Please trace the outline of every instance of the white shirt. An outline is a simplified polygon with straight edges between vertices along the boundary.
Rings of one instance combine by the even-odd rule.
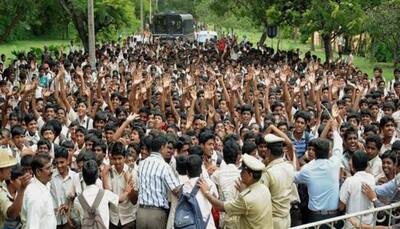
[[[196,195],[196,199],[198,203],[202,215],[204,223],[207,219],[209,217],[208,223],[206,229],[212,229],[216,228],[215,225],[211,212],[212,207],[211,203],[207,200],[203,193],[199,190]],[[184,193],[190,193],[197,182],[199,178],[195,177],[196,178],[191,178],[187,181],[184,183],[183,190]],[[210,187],[210,194],[214,195],[214,196],[218,197],[218,195],[217,190],[215,185],[211,180],[207,178],[203,178],[208,184]]]
[[[33,178],[31,183],[27,187],[25,191],[24,196],[21,214],[22,228],[31,229],[40,229],[44,228],[44,224],[46,229],[54,229],[57,227],[57,223],[54,211],[54,207],[52,197],[49,188],[45,185],[35,178]]]
[[[377,156],[370,160],[369,160],[368,164],[369,166],[369,173],[370,173],[375,177],[375,181],[377,181],[381,178],[385,176],[385,175],[382,168],[382,161],[378,154]]]
[[[110,220],[112,224],[117,225],[120,221],[122,225],[132,222],[136,219],[137,206],[133,205],[128,198],[117,206],[110,205]],[[109,174],[108,174],[111,185],[111,190],[114,194],[121,195],[124,191],[126,184],[125,177],[125,173],[129,173],[129,167],[124,163],[123,172],[119,174],[113,165]],[[136,176],[133,178],[135,183],[136,180]],[[113,175],[111,179],[110,173]],[[136,174],[136,172],[133,173]]]
[[[67,197],[72,195],[72,193],[70,192],[73,185],[79,185],[79,175],[75,172],[71,170],[69,170],[67,175],[64,179],[56,169],[54,173],[53,173],[52,179],[50,183],[50,192],[53,198],[53,203],[55,208],[59,207],[67,202]],[[67,219],[66,215],[61,215],[57,214],[56,217],[57,221],[57,225],[62,225],[66,223],[67,223]]]
[[[218,186],[219,194],[221,196],[221,200],[224,201],[228,201],[236,199],[238,192],[236,188],[235,187],[235,183],[240,177],[240,172],[241,172],[236,165],[232,164],[224,164],[226,165],[221,165],[220,169],[215,171],[211,176],[211,180]]]
[[[98,209],[100,216],[106,228],[109,228],[109,204],[116,206],[118,205],[119,197],[115,194],[108,190],[104,190],[104,195],[101,201],[100,202]],[[99,190],[99,188],[95,185],[88,185],[83,192],[83,196],[90,207],[91,206],[92,206]],[[83,209],[79,202],[78,198],[75,198],[75,202],[74,203],[76,208],[78,209],[81,219],[82,221],[83,219],[84,214],[83,213]]]
[[[341,187],[340,194],[340,201],[346,204],[346,214],[350,214],[370,209],[374,207],[373,203],[368,199],[366,195],[363,194],[361,188],[364,183],[369,185],[374,191],[375,187],[375,181],[373,175],[364,171],[358,171],[353,176],[346,179]],[[373,221],[373,214],[369,214],[362,217],[362,224],[372,225]],[[347,223],[346,228],[353,228]]]

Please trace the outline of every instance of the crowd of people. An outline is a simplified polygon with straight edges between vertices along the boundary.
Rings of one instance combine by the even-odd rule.
[[[316,56],[296,50],[282,51],[240,40],[233,36],[225,36],[216,41],[207,41],[203,44],[179,39],[172,42],[162,42],[157,39],[144,44],[129,36],[120,42],[111,42],[96,46],[96,66],[91,66],[88,54],[78,49],[62,50],[56,55],[44,47],[42,56],[36,56],[32,53],[22,54],[8,64],[3,54],[0,63],[0,104],[1,108],[0,153],[0,228],[54,229],[59,228],[107,228],[139,229],[180,228],[252,228],[285,229],[294,226],[370,209],[399,201],[400,135],[400,70],[384,73],[378,66],[371,77],[354,66],[351,59],[323,62]],[[375,221],[374,216],[370,214],[358,219],[350,219],[336,228],[373,228]],[[381,227],[398,223],[393,219]]]

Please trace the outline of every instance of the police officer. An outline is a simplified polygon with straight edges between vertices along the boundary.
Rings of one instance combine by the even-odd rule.
[[[201,190],[204,195],[212,205],[222,211],[224,211],[229,215],[239,217],[239,224],[238,228],[245,229],[249,228],[256,229],[262,229],[266,228],[271,229],[273,228],[272,217],[272,211],[271,196],[267,187],[259,182],[262,174],[262,171],[265,167],[263,163],[252,156],[246,154],[242,156],[243,161],[241,173],[241,181],[237,183],[237,188],[240,192],[239,197],[231,201],[223,202],[219,200],[211,194],[210,195],[209,187],[205,181],[201,179],[198,184]]]
[[[21,210],[24,193],[26,187],[29,183],[31,179],[31,175],[27,173],[20,178],[18,178],[21,183],[17,191],[16,196],[13,201],[8,197],[12,195],[10,195],[7,188],[5,181],[10,179],[11,175],[11,167],[17,164],[17,160],[4,149],[0,149],[0,228],[3,228],[4,224],[6,218],[12,219],[16,219],[19,215]]]
[[[273,222],[274,228],[288,228],[291,226],[290,213],[290,207],[292,187],[294,180],[295,169],[292,164],[284,160],[283,144],[285,140],[273,134],[268,134],[264,137],[267,144],[267,151],[266,155],[269,159],[269,162],[264,171],[261,179],[261,183],[265,184],[271,193]]]

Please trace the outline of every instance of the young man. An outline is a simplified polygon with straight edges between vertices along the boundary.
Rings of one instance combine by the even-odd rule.
[[[193,189],[196,186],[202,172],[202,160],[200,156],[196,155],[189,155],[187,159],[187,174],[190,179],[183,184],[182,192],[187,193],[191,193]],[[195,196],[200,208],[202,218],[204,222],[207,222],[206,227],[208,229],[216,228],[212,215],[211,211],[212,207],[211,203],[207,200],[203,193],[197,192]],[[217,189],[214,183],[208,178],[205,178],[201,181],[206,182],[209,187],[208,194],[218,197]]]
[[[53,198],[53,203],[55,204],[57,223],[57,228],[60,229],[64,228],[68,228],[67,219],[67,213],[66,215],[68,209],[67,205],[67,201],[71,193],[68,193],[72,188],[74,184],[75,186],[79,185],[79,175],[75,172],[70,169],[68,164],[68,159],[69,155],[67,149],[63,147],[57,147],[55,151],[55,157],[54,162],[57,168],[53,174],[50,184],[50,191]]]
[[[234,216],[238,216],[239,218],[238,228],[251,228],[256,229],[273,228],[272,217],[272,211],[271,196],[269,190],[262,184],[259,181],[262,175],[262,171],[265,167],[264,164],[255,158],[249,155],[242,155],[243,161],[241,175],[241,182],[237,187],[240,194],[236,199],[223,202],[210,193],[210,188],[207,182],[201,179],[199,183],[200,190],[212,205],[219,210],[224,211],[229,215]]]
[[[346,214],[350,214],[370,209],[374,207],[373,202],[369,200],[367,196],[362,193],[362,185],[365,184],[369,185],[373,189],[375,189],[375,185],[374,176],[371,174],[366,172],[368,165],[368,161],[369,159],[366,153],[362,151],[357,151],[352,155],[351,162],[352,160],[351,167],[354,174],[352,177],[348,177],[344,182],[341,187],[340,192],[340,199],[339,210],[341,211],[346,210]],[[373,214],[363,215],[360,223],[365,224],[372,225],[373,221]],[[349,229],[352,228],[351,225],[347,225]],[[346,224],[350,224],[347,221]]]
[[[83,179],[87,186],[83,191],[81,195],[83,200],[86,201],[87,205],[92,206],[99,192],[104,193],[102,198],[97,209],[98,210],[103,223],[107,229],[109,228],[110,214],[109,205],[114,206],[114,207],[118,206],[119,199],[118,195],[117,195],[112,192],[108,190],[103,190],[99,188],[96,184],[98,177],[98,168],[97,164],[95,160],[89,160],[84,162],[82,171]],[[75,206],[79,211],[81,219],[83,219],[84,213],[81,202],[79,198],[75,198]]]
[[[376,182],[377,181],[384,176],[382,165],[382,161],[380,157],[379,156],[379,149],[381,148],[382,144],[382,139],[377,135],[372,134],[367,137],[365,141],[366,141],[365,146],[365,151],[369,159],[368,163],[369,167],[369,171],[374,177]]]
[[[105,167],[102,172],[103,180],[103,185],[106,190],[110,190],[115,194],[119,196],[119,206],[110,206],[110,228],[114,229],[127,229],[134,228],[135,224],[136,216],[137,206],[133,205],[129,199],[128,196],[132,190],[133,186],[132,182],[136,182],[136,177],[132,178],[132,174],[131,174],[128,166],[125,162],[126,158],[126,150],[124,149],[124,145],[120,142],[116,142],[111,145],[110,150],[112,164],[111,168],[109,167]]]
[[[223,201],[231,201],[237,198],[238,194],[239,194],[235,187],[236,182],[240,177],[240,171],[239,167],[240,165],[241,155],[240,146],[233,140],[229,140],[224,143],[223,154],[226,165],[217,170],[212,174],[211,179],[217,186],[220,198]],[[233,228],[237,226],[238,221],[237,217],[230,216],[226,214],[222,214],[221,220],[223,227],[229,228]]]
[[[292,143],[295,148],[295,151],[298,158],[301,158],[305,154],[309,141],[313,139],[314,137],[311,133],[306,130],[307,124],[309,122],[310,118],[309,119],[309,114],[303,111],[300,111],[295,114],[295,120],[294,129],[292,133]]]
[[[16,219],[20,214],[21,209],[24,195],[26,188],[29,183],[31,179],[31,175],[27,173],[20,178],[21,185],[18,188],[16,196],[12,202],[9,197],[10,195],[7,189],[6,183],[4,181],[11,179],[11,168],[17,164],[17,160],[15,158],[8,154],[8,152],[2,149],[0,151],[0,228],[3,228],[5,220],[5,218],[10,219]]]
[[[150,148],[151,154],[148,158],[139,163],[138,174],[138,180],[139,194],[138,199],[139,203],[139,207],[136,218],[136,228],[146,228],[151,229],[166,228],[168,215],[166,210],[169,209],[169,206],[167,197],[168,191],[172,191],[174,195],[178,194],[180,189],[179,182],[172,169],[165,161],[161,155],[167,150],[167,140],[164,134],[159,134],[152,136]]]
[[[56,229],[57,225],[56,216],[55,216],[53,200],[49,189],[46,183],[50,182],[52,175],[52,170],[51,157],[47,154],[40,153],[35,155],[31,164],[34,178],[27,188],[24,195],[23,206],[21,214],[21,220],[24,228],[35,229],[39,229],[46,225],[46,228],[52,229]]]
[[[381,118],[379,126],[380,128],[381,135],[383,140],[383,144],[381,148],[380,147],[380,151],[379,155],[381,155],[387,150],[391,149],[392,144],[398,139],[395,132],[396,124],[393,117],[389,116],[385,116]]]

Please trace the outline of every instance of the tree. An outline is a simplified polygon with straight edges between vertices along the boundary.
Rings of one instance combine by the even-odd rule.
[[[37,12],[37,9],[33,6],[35,6],[34,0],[17,0],[19,1],[11,0],[0,0],[0,32],[0,43],[3,43],[10,35],[17,26],[23,21],[34,16]]]
[[[123,28],[125,26],[129,26],[129,24],[134,22],[134,0],[96,0],[94,5],[95,23],[95,33],[102,33],[106,34],[119,29]],[[64,9],[71,19],[74,26],[78,33],[78,35],[86,51],[88,51],[88,37],[87,14],[87,0],[58,0]]]
[[[309,6],[311,0],[238,0],[234,1],[228,0],[213,0],[211,9],[218,15],[222,16],[228,12],[232,12],[239,17],[245,16],[250,18],[255,25],[263,27],[264,29],[259,41],[260,45],[264,43],[266,36],[266,27],[269,25],[274,25],[278,26],[283,25],[297,25],[300,20],[301,16]]]
[[[373,38],[373,40],[378,40],[385,44],[393,53],[393,58],[394,66],[397,67],[400,62],[400,0],[390,0],[384,2],[380,5],[371,9],[368,13],[367,27],[369,32]]]

